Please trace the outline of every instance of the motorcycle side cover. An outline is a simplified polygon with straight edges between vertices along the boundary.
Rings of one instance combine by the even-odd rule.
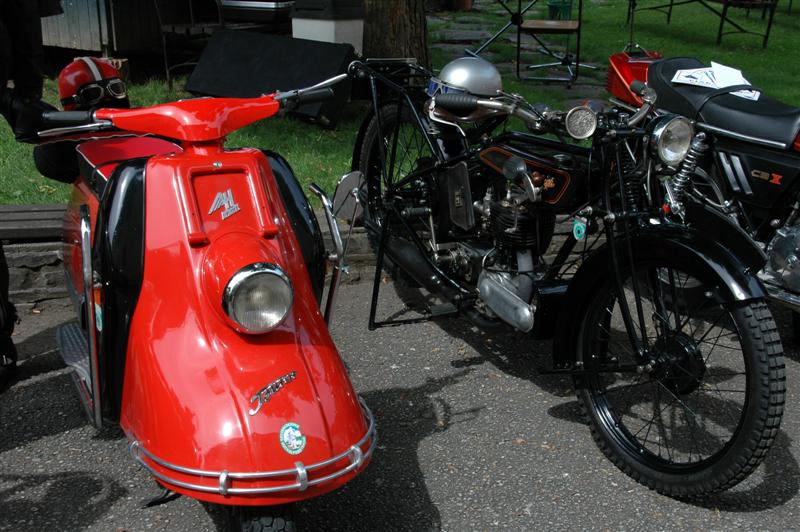
[[[142,288],[131,324],[120,423],[131,442],[131,453],[169,488],[203,500],[226,504],[278,504],[308,498],[342,486],[367,462],[374,444],[366,416],[323,320],[303,260],[266,157],[256,149],[220,152],[211,165],[207,156],[190,153],[153,157],[147,162],[145,258]],[[263,335],[249,335],[233,330],[221,306],[221,293],[231,276],[244,266],[258,262],[276,263],[290,277],[296,298],[288,317],[279,327]],[[292,429],[295,447],[285,445],[286,428]]]

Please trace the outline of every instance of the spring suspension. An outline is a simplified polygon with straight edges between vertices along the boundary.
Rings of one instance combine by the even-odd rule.
[[[706,134],[702,132],[698,132],[694,137],[686,156],[672,182],[672,188],[675,196],[674,199],[678,204],[682,204],[685,190],[691,180],[691,176],[697,167],[699,158],[708,151],[709,145],[705,142],[706,138]]]

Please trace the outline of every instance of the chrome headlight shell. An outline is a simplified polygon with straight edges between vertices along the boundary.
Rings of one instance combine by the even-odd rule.
[[[694,134],[694,129],[690,121],[684,117],[672,115],[666,115],[654,120],[651,139],[651,147],[662,162],[670,166],[677,166],[682,162],[689,150]]]
[[[271,263],[254,263],[243,268],[231,277],[224,290],[222,305],[227,316],[241,327],[241,332],[256,334],[265,333],[279,326],[286,318],[293,304],[293,289],[290,279],[279,266]]]

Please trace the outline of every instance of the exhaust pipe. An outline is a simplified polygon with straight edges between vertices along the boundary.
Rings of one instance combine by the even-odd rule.
[[[451,302],[456,302],[463,298],[459,289],[444,282],[428,262],[426,258],[416,246],[404,239],[389,236],[386,243],[385,252],[389,259],[427,290],[438,295]]]

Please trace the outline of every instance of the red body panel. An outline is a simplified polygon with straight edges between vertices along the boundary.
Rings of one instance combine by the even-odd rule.
[[[119,424],[130,438],[132,454],[169,488],[202,500],[231,505],[273,505],[309,498],[340,487],[367,465],[374,443],[370,426],[318,307],[300,248],[266,157],[258,149],[223,150],[224,135],[248,124],[275,114],[280,106],[270,95],[252,99],[198,99],[139,109],[102,109],[95,112],[96,119],[111,121],[118,130],[175,138],[181,145],[159,139],[135,137],[97,139],[97,132],[87,133],[91,139],[80,146],[80,152],[93,169],[108,177],[120,160],[149,156],[145,169],[145,220],[143,281],[130,326]],[[294,290],[294,303],[287,318],[275,330],[254,336],[237,332],[222,308],[222,292],[233,275],[247,265],[265,262],[276,264],[289,276]],[[79,205],[88,204],[95,227],[99,209],[98,199],[86,180],[78,179],[64,223],[65,262],[76,289],[82,291],[79,222]],[[297,424],[306,444],[291,451],[281,443],[281,432],[287,425]],[[250,413],[266,386],[281,381],[257,412]],[[279,487],[282,491],[267,493],[263,490]],[[257,489],[263,493],[231,492]]]
[[[610,55],[607,76],[607,90],[615,97],[638,108],[643,103],[640,97],[630,90],[630,85],[635,79],[647,83],[647,70],[652,63],[663,56],[657,52],[642,52],[631,54],[623,52]]]
[[[131,327],[121,419],[125,433],[159,458],[186,468],[247,472],[293,468],[296,461],[315,464],[345,451],[366,433],[367,427],[356,395],[318,309],[297,243],[283,209],[267,160],[259,150],[219,153],[212,168],[207,157],[188,154],[150,159],[146,169],[146,188],[146,216],[158,216],[159,224],[147,224],[144,282]],[[253,262],[272,262],[281,266],[293,282],[296,297],[290,315],[279,328],[267,334],[254,336],[237,333],[225,322],[218,291],[237,270]],[[304,499],[338,487],[352,477],[354,473],[300,493],[267,496],[227,497],[176,489],[205,500],[229,504],[272,504]],[[298,377],[278,391],[256,416],[248,415],[253,395],[272,382],[294,371]],[[288,422],[297,423],[308,440],[304,451],[295,456],[281,449],[279,430]],[[241,210],[222,221],[220,210],[208,215],[216,194],[230,189]],[[234,482],[232,487],[265,487],[270,483]],[[204,233],[207,244],[192,243],[191,234]],[[186,204],[194,211],[195,225],[190,224]],[[260,194],[252,194],[251,183],[257,183]],[[258,196],[263,196],[267,204],[258,206]],[[264,219],[271,223],[265,238]],[[210,487],[219,482],[211,478]]]

